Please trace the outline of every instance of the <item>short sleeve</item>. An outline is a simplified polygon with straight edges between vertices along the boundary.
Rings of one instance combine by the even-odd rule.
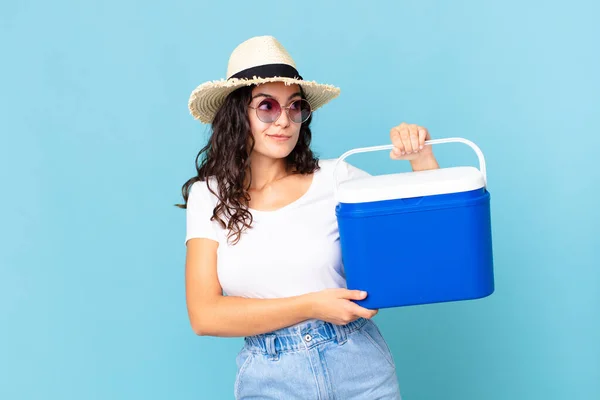
[[[189,239],[196,238],[206,238],[218,241],[217,233],[215,225],[215,222],[211,221],[213,210],[216,205],[216,198],[209,190],[205,181],[199,181],[194,183],[190,189],[187,203],[186,216],[186,233],[185,244]]]

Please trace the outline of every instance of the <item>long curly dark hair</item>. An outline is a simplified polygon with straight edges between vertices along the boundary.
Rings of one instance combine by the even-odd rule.
[[[244,230],[252,227],[252,216],[248,209],[250,199],[249,190],[251,179],[250,155],[253,150],[255,142],[251,132],[248,110],[252,97],[253,85],[240,88],[229,94],[213,119],[210,137],[206,146],[199,151],[195,161],[197,175],[189,179],[182,187],[182,195],[186,204],[176,204],[177,207],[186,209],[191,186],[198,181],[206,181],[208,188],[218,199],[217,205],[214,209],[211,221],[218,221],[222,228],[228,229],[228,240],[234,244],[238,243]],[[312,134],[310,128],[312,115],[301,126],[298,141],[294,149],[286,158],[288,171],[301,174],[310,174],[319,169],[318,160],[310,148]],[[208,184],[209,177],[215,177],[217,184],[217,193]],[[301,96],[305,99],[305,95],[300,87]]]

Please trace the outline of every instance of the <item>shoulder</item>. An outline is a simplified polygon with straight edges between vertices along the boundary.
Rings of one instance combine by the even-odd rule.
[[[320,159],[318,163],[320,168],[319,170],[322,174],[323,172],[327,173],[329,172],[333,173],[333,170],[335,166],[337,159]]]
[[[210,193],[209,186],[210,184],[210,188],[214,190],[215,188],[213,184],[212,180],[198,180],[193,183],[190,188],[190,193],[200,194],[209,193]]]
[[[191,202],[203,204],[208,204],[215,205],[217,201],[217,197],[209,189],[209,185],[211,190],[216,193],[218,187],[214,178],[210,178],[207,180],[200,180],[193,183],[190,188],[189,191],[188,203]]]
[[[352,165],[344,160],[343,160],[338,163],[338,157],[333,159],[327,159],[319,160],[319,165],[321,168],[321,173],[329,176],[333,179],[335,173],[335,177],[340,181],[343,181],[348,179],[369,176],[371,175],[369,173]]]
[[[318,164],[319,162],[319,166],[323,169],[329,169],[333,170],[334,167],[338,159],[336,158],[331,158],[329,159],[319,159]]]

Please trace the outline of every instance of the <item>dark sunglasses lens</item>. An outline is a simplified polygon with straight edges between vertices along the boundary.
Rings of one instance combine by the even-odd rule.
[[[262,121],[266,123],[270,123],[276,121],[280,115],[281,109],[279,104],[276,100],[272,99],[266,99],[261,101],[257,108],[257,112],[258,118]]]
[[[290,117],[294,122],[299,123],[305,122],[309,118],[311,111],[310,105],[307,100],[302,99],[295,101],[290,105],[289,112]]]

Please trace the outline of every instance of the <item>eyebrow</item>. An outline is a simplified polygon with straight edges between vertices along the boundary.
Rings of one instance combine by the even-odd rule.
[[[264,97],[270,98],[274,98],[274,97],[268,94],[262,93],[258,93],[252,97],[252,99],[263,96]],[[301,92],[297,92],[289,96],[288,101],[295,97],[300,96],[301,96]]]

